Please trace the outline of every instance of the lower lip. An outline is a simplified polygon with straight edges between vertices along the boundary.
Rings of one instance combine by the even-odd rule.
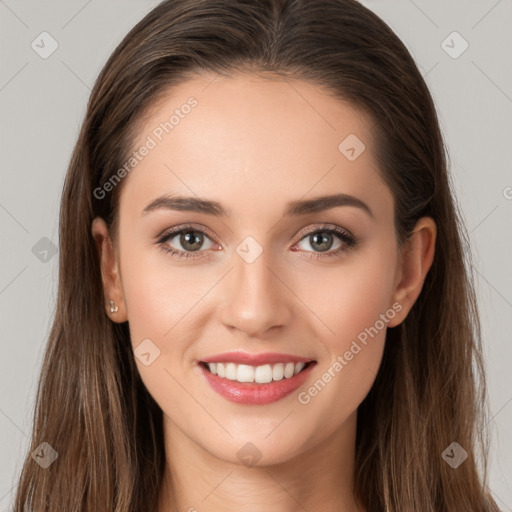
[[[284,378],[281,380],[265,384],[243,383],[219,377],[218,375],[213,374],[200,364],[199,365],[202,372],[212,389],[228,400],[240,404],[259,405],[268,404],[280,400],[293,392],[303,384],[308,377],[316,363],[314,362],[298,374],[290,378]]]

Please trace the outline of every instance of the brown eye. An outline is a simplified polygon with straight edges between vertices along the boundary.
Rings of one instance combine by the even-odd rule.
[[[208,235],[202,231],[193,227],[189,227],[185,226],[171,231],[164,234],[158,241],[159,246],[166,252],[170,253],[174,256],[181,258],[196,257],[200,257],[200,253],[211,248],[214,244]],[[210,244],[205,247],[206,241]]]
[[[196,251],[200,249],[202,244],[203,244],[204,238],[203,234],[199,232],[195,231],[181,231],[179,241],[184,250],[192,251]]]
[[[326,232],[317,232],[313,234],[309,235],[309,242],[310,246],[322,252],[330,250],[333,244],[333,234],[329,232],[325,231]]]
[[[300,246],[301,243],[306,242],[310,249],[307,246],[304,250],[307,252],[311,252],[315,253],[314,256],[322,257],[323,255],[328,256],[335,255],[348,249],[355,246],[356,242],[355,238],[346,231],[338,228],[321,229],[323,228],[311,231],[305,235],[296,246]]]

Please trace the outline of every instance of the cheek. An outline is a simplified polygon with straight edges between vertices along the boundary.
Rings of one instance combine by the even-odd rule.
[[[127,306],[130,335],[139,374],[146,388],[162,410],[167,413],[174,410],[186,411],[190,404],[190,398],[182,387],[187,377],[187,368],[180,364],[190,346],[190,340],[195,338],[190,321],[195,326],[193,305],[199,298],[192,290],[188,291],[187,284],[190,288],[190,277],[185,281],[182,272],[165,264],[165,258],[160,255],[160,262],[151,254],[156,251],[137,252],[133,251],[122,265],[124,294]],[[193,419],[189,414],[179,414],[180,424],[185,431],[194,430]],[[149,365],[141,355],[149,353]]]
[[[162,286],[162,277],[153,269],[140,265],[135,269],[127,271],[123,278],[123,285],[129,321],[132,343],[136,346],[143,339],[147,338],[159,340],[164,338],[165,334],[172,328],[178,304],[174,293],[165,292],[166,288]]]
[[[347,254],[339,263],[307,271],[305,267],[294,272],[299,296],[306,297],[305,301],[312,312],[324,326],[322,332],[331,349],[342,350],[345,344],[356,337],[367,328],[371,327],[391,306],[394,289],[397,249],[383,237],[365,247]]]
[[[324,352],[328,354],[318,369],[318,378],[311,388],[304,390],[298,398],[299,403],[316,411],[314,415],[333,427],[355,410],[369,391],[374,381],[382,359],[388,322],[395,317],[396,311],[392,306],[393,287],[397,252],[395,246],[383,242],[374,247],[354,254],[335,270],[323,275],[317,273],[304,287],[302,293],[308,291],[308,304],[322,324],[316,332]]]
[[[136,243],[130,244],[128,239],[125,244],[126,250],[121,256],[121,262],[123,289],[127,309],[131,342],[135,353],[135,359],[141,378],[159,404],[164,405],[171,396],[178,397],[183,394],[178,382],[183,382],[188,369],[181,362],[192,360],[189,354],[194,345],[193,341],[201,336],[201,318],[197,316],[201,309],[201,301],[211,286],[212,276],[202,272],[198,278],[198,271],[186,266],[178,266],[169,261],[166,255],[153,247],[149,248],[138,247]],[[154,360],[146,366],[143,358],[139,358],[138,353],[149,353]]]
[[[145,338],[159,340],[159,344],[173,337],[174,331],[178,329],[181,323],[186,322],[187,311],[193,306],[194,299],[199,291],[190,285],[192,275],[184,266],[182,270],[168,260],[166,255],[153,245],[146,247],[126,236],[121,257],[121,262],[123,289],[127,310],[132,341],[134,347]]]

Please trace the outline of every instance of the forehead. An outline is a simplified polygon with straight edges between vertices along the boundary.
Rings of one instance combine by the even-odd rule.
[[[215,198],[239,213],[246,207],[249,195],[260,205],[251,213],[256,216],[264,201],[268,205],[283,204],[308,194],[319,195],[335,191],[367,197],[370,190],[386,192],[375,161],[371,136],[373,125],[369,116],[347,103],[335,98],[322,88],[308,82],[264,78],[256,75],[239,74],[232,77],[199,76],[175,86],[152,105],[141,122],[133,148],[135,152],[151,140],[151,148],[129,174],[121,202],[143,208],[148,200],[165,193]],[[347,158],[345,140],[358,151],[364,150],[355,160]]]

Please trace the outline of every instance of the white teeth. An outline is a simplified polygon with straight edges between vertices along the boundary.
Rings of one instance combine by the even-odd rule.
[[[304,369],[306,363],[302,362],[296,363],[288,362],[290,363],[279,363],[272,365],[268,364],[254,367],[246,364],[224,363],[207,363],[209,369],[211,373],[230,380],[234,380],[244,383],[250,383],[255,382],[261,384],[282,380],[284,378],[290,378],[297,374]]]
[[[238,366],[233,363],[227,363],[226,368],[225,377],[230,380],[236,380],[237,378],[237,367]]]
[[[268,383],[272,381],[273,372],[272,369],[271,365],[268,364],[266,365],[256,367],[255,372],[255,377],[254,379],[256,383]]]
[[[225,368],[224,364],[220,363],[217,363],[217,375],[220,377],[225,378],[226,374],[225,372]]]
[[[237,379],[240,382],[247,382],[249,383],[254,382],[255,371],[254,367],[248,365],[240,364],[239,366],[238,364]]]
[[[272,378],[274,381],[278,381],[283,379],[284,375],[284,365],[281,363],[274,365]]]
[[[284,369],[284,376],[285,378],[289,378],[293,376],[294,374],[295,367],[294,363],[289,362],[291,363],[287,363]]]

